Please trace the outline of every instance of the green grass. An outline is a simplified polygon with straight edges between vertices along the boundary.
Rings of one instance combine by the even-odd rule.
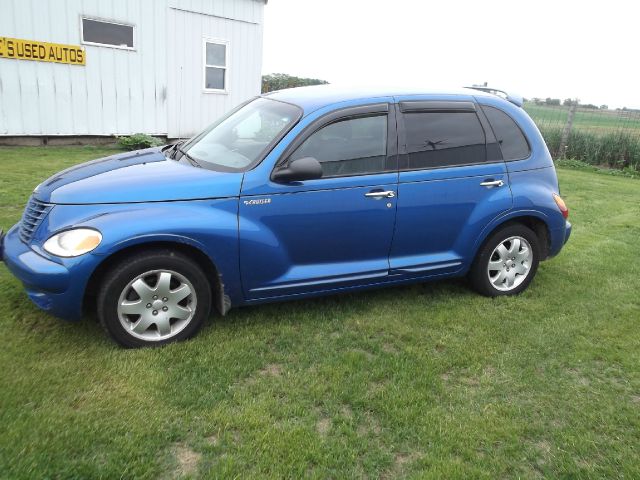
[[[463,280],[450,281],[233,310],[224,318],[215,318],[193,341],[152,350],[125,351],[110,343],[92,317],[73,325],[45,315],[30,304],[20,285],[2,265],[0,272],[0,477],[5,478],[222,478],[397,478],[639,478],[640,437],[640,285],[637,241],[640,236],[640,183],[635,179],[560,168],[561,190],[571,209],[574,235],[559,257],[543,263],[530,289],[516,298],[485,299],[471,292]],[[0,225],[6,228],[18,220],[24,202],[35,185],[57,169],[105,152],[94,148],[2,149],[0,155],[2,170]]]

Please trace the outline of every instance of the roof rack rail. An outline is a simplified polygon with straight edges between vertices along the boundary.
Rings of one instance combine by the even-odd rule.
[[[489,93],[499,96],[507,100],[517,106],[522,107],[524,102],[523,97],[519,95],[515,94],[510,94],[506,91],[495,88],[484,86],[477,86],[473,86],[463,87],[465,88],[472,89]]]

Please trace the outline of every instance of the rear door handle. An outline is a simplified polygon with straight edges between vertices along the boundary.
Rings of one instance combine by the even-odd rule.
[[[500,187],[504,185],[504,182],[501,180],[488,180],[481,182],[480,185],[486,187]]]
[[[372,191],[365,194],[365,197],[372,198],[391,198],[395,197],[395,192],[393,191]]]

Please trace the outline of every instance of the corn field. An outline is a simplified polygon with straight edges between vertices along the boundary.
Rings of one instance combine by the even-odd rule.
[[[564,105],[551,105],[538,100],[525,102],[524,108],[537,124],[553,157],[579,160],[592,165],[640,171],[640,110],[628,109],[620,109],[612,110],[602,106],[572,104],[568,99]],[[563,145],[563,132],[566,137]]]

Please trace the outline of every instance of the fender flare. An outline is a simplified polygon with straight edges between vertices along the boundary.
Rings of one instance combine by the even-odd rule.
[[[537,210],[523,209],[519,209],[515,210],[509,210],[494,218],[489,224],[485,226],[476,240],[473,247],[473,254],[470,258],[471,264],[475,258],[480,247],[492,233],[506,223],[513,220],[524,217],[532,217],[536,218],[544,223],[548,231],[550,230],[547,215]]]

